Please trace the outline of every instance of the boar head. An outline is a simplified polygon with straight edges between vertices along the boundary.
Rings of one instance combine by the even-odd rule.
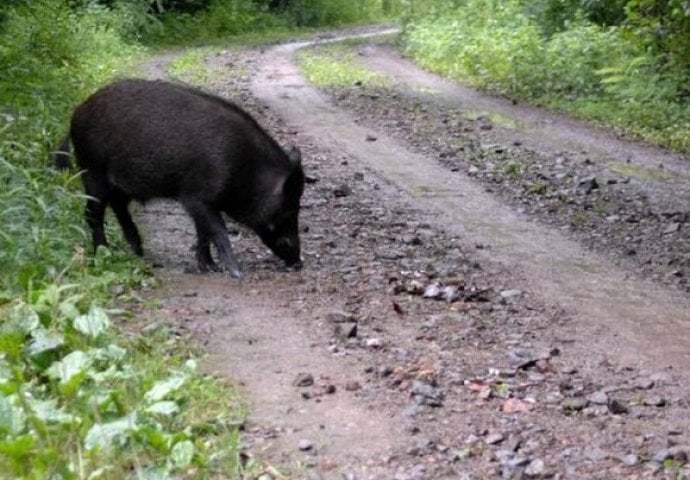
[[[259,225],[255,225],[254,229],[266,246],[289,266],[301,268],[301,251],[299,235],[299,220],[300,200],[303,193],[305,178],[301,163],[301,153],[297,148],[293,148],[288,154],[290,165],[289,171],[272,180],[273,184],[272,192],[268,210]]]

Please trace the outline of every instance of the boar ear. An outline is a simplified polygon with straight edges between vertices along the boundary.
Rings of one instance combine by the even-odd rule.
[[[288,157],[292,166],[295,167],[301,166],[301,158],[302,158],[300,149],[297,147],[293,146],[288,153]]]
[[[305,179],[301,166],[301,164],[297,164],[288,175],[283,185],[283,193],[287,198],[298,199],[300,198],[303,192]]]

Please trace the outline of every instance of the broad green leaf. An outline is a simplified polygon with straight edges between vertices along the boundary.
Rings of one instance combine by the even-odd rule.
[[[110,323],[106,311],[99,307],[92,306],[89,312],[86,314],[78,316],[74,321],[74,328],[78,331],[93,338],[96,338],[108,328]]]
[[[16,396],[14,395],[7,397],[0,395],[0,431],[15,435],[19,434],[24,429],[26,416],[24,412],[20,407],[16,405]]]
[[[87,370],[91,365],[92,361],[92,357],[82,351],[77,350],[72,352],[59,361],[54,362],[47,371],[48,375],[52,378],[59,379],[62,384],[68,382],[76,375]]]
[[[36,417],[46,423],[52,423],[71,424],[80,422],[79,418],[73,415],[64,412],[62,409],[58,408],[56,399],[42,400],[33,400],[27,398],[28,403]]]
[[[122,444],[128,433],[136,428],[137,416],[136,411],[128,416],[106,423],[98,424],[94,424],[87,433],[84,443],[85,449],[90,450],[97,448],[109,449],[117,444]]]
[[[127,353],[127,350],[114,344],[110,344],[104,349],[107,355],[110,359],[118,361],[123,359]]]
[[[147,407],[145,411],[149,413],[165,415],[171,415],[176,413],[179,411],[179,407],[176,402],[170,401],[160,401],[162,402],[157,402]]]
[[[55,305],[58,303],[60,295],[60,291],[59,287],[55,284],[50,284],[40,294],[36,303],[41,304],[51,305]]]
[[[194,444],[189,440],[185,440],[174,445],[170,454],[170,460],[175,469],[184,469],[190,465],[194,454]]]
[[[111,344],[104,348],[92,348],[89,352],[95,360],[102,360],[109,361],[111,360],[118,361],[122,360],[125,356],[128,351],[114,344]]]
[[[162,381],[158,382],[146,393],[144,397],[147,402],[151,403],[159,401],[171,393],[181,388],[187,379],[185,376],[175,376]]]
[[[38,314],[31,306],[22,303],[15,306],[11,311],[8,320],[1,325],[0,332],[5,333],[21,333],[28,334],[40,326],[40,320]]]
[[[33,339],[26,350],[31,357],[47,351],[56,349],[64,344],[64,338],[60,333],[51,331],[41,327],[33,331],[32,334]]]
[[[81,296],[73,296],[69,298],[62,301],[59,305],[59,310],[62,315],[67,318],[72,319],[78,317],[80,313],[75,303],[80,299]]]

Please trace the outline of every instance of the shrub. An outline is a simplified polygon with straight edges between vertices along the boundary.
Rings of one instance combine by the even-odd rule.
[[[518,98],[535,100],[609,124],[645,139],[690,152],[690,136],[687,132],[690,123],[688,78],[690,25],[690,8],[680,9],[681,0],[634,0],[627,2],[628,19],[620,26],[606,26],[620,21],[621,0],[605,6],[601,2],[572,0],[545,0],[531,3],[520,0],[464,0],[457,9],[430,10],[426,15],[411,18],[405,25],[403,41],[407,53],[424,66],[480,88]],[[651,4],[677,7],[670,13],[650,8]],[[662,38],[653,37],[652,32],[667,31],[669,35]],[[636,29],[635,24],[646,26]]]

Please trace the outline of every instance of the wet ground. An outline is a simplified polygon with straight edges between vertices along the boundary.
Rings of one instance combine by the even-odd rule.
[[[239,102],[285,145],[300,145],[309,181],[302,206],[304,270],[288,273],[250,231],[232,225],[230,238],[248,277],[241,283],[219,274],[194,273],[193,225],[174,203],[149,203],[137,216],[146,234],[147,259],[162,267],[161,318],[175,329],[193,334],[208,350],[207,369],[237,381],[253,404],[242,442],[246,452],[267,465],[263,478],[441,479],[446,478],[671,478],[683,474],[690,448],[687,370],[690,312],[685,279],[687,265],[665,259],[687,254],[687,202],[681,194],[668,196],[664,172],[673,171],[674,190],[686,192],[686,166],[675,156],[627,143],[575,123],[578,137],[561,143],[553,132],[546,135],[502,126],[490,118],[509,118],[512,112],[488,107],[502,102],[475,94],[456,96],[458,88],[417,70],[388,47],[375,42],[359,46],[363,64],[396,79],[388,90],[359,86],[319,93],[303,80],[293,62],[294,46],[280,46],[262,51],[230,51],[207,58],[208,67],[225,73],[203,87]],[[588,202],[625,195],[648,200],[640,210],[607,212],[628,229],[637,254],[621,254],[617,228],[574,228],[571,222],[576,210],[549,208],[550,173],[580,208]],[[545,194],[525,195],[525,185],[542,172]],[[151,76],[163,76],[168,57],[152,63]],[[530,109],[542,125],[554,125],[553,117]],[[652,180],[636,178],[631,172],[663,171]],[[640,152],[665,161],[663,169],[648,164]],[[639,213],[667,205],[672,215]],[[664,260],[635,263],[656,251]],[[420,93],[425,82],[434,82],[435,93]],[[659,245],[654,245],[646,229],[656,230]],[[469,120],[469,111],[485,112]],[[627,169],[611,175],[619,163]],[[501,168],[512,160],[518,167]]]

